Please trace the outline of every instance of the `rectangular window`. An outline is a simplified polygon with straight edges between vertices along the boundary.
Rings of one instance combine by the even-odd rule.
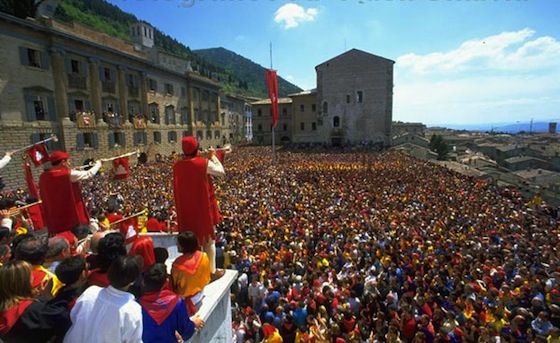
[[[198,130],[196,134],[196,136],[197,140],[202,141],[204,139],[203,132],[202,130]]]
[[[171,131],[169,132],[168,133],[168,143],[176,143],[177,141],[177,133],[175,131]]]
[[[312,122],[312,131],[316,131],[317,129],[316,123],[314,122]]]
[[[262,124],[258,124],[257,132],[258,130],[258,132],[262,132]]]
[[[312,112],[315,112],[316,110],[316,104],[312,104]]]
[[[45,115],[46,113],[45,108],[45,104],[42,98],[38,96],[33,102],[35,115],[36,116],[36,120],[46,120],[46,116]]]
[[[357,101],[358,103],[362,103],[363,101],[363,92],[361,91],[357,91]]]
[[[208,130],[206,132],[206,138],[207,140],[211,140],[212,138],[212,131]]]
[[[304,104],[301,104],[300,107],[300,111],[303,112],[305,111],[305,107]]]
[[[186,93],[186,89],[185,87],[181,87],[181,95],[182,97],[186,97],[187,96]]]
[[[287,109],[288,108],[283,108],[282,110],[282,114],[285,116],[288,114]]]
[[[262,109],[259,108],[257,111],[257,116],[262,116]]]
[[[39,51],[36,51],[38,50],[28,48],[27,50],[28,66],[40,68],[40,58]]]
[[[287,124],[283,124],[282,129],[283,127],[283,131],[287,131],[288,129],[288,125]]]
[[[346,96],[346,103],[350,103],[351,98],[349,94],[347,95]]]
[[[76,60],[72,59],[70,65],[71,63],[71,73],[75,75],[80,75],[80,62]]]
[[[220,132],[219,130],[215,130],[214,134],[214,138],[217,139],[219,139],[221,135],[220,136]]]
[[[305,124],[306,123],[302,122],[300,124],[300,129],[301,131],[305,131]]]
[[[157,81],[153,79],[149,79],[148,82],[148,87],[149,91],[157,91]]]
[[[103,81],[112,81],[112,76],[111,69],[106,67],[104,68],[103,69],[103,77],[104,77]]]
[[[156,131],[154,132],[153,133],[153,139],[154,143],[159,144],[160,144],[162,140],[161,137],[161,132]]]
[[[109,146],[112,148],[125,147],[126,144],[125,139],[125,133],[123,132],[111,132],[113,133],[109,133]]]
[[[174,94],[173,91],[173,85],[171,84],[166,84],[165,86],[166,94],[172,95]]]

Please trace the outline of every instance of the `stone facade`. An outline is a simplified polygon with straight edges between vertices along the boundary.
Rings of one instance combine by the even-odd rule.
[[[92,30],[79,24],[64,24],[48,18],[22,20],[0,12],[0,43],[2,50],[0,57],[0,144],[2,151],[13,151],[56,135],[59,141],[50,140],[47,144],[49,151],[61,149],[70,152],[73,165],[81,165],[85,160],[112,157],[136,150],[152,160],[157,154],[165,155],[180,151],[180,141],[183,136],[193,134],[199,138],[202,148],[228,143],[229,125],[220,116],[220,84],[185,68],[189,64],[183,60],[180,70],[157,62],[164,59],[143,40],[132,44]],[[7,191],[24,187],[22,151],[1,171]],[[149,35],[149,26],[143,22],[138,28]],[[39,168],[32,168],[35,178],[43,169]],[[131,163],[136,163],[136,157],[132,156]]]
[[[381,144],[387,146],[391,146],[391,134],[393,98],[393,69],[394,61],[370,54],[356,49],[353,49],[334,58],[316,66],[317,80],[317,97],[320,108],[320,115],[323,120],[323,125],[319,125],[319,133],[325,143],[336,145],[339,144],[369,142]]]

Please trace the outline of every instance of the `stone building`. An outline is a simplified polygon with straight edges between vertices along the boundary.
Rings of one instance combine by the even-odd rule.
[[[202,147],[222,145],[229,137],[229,124],[221,117],[220,84],[193,71],[187,60],[155,50],[153,42],[153,30],[146,22],[131,26],[131,42],[123,41],[75,23],[71,24],[61,23],[47,17],[24,20],[0,13],[0,109],[0,146],[3,151],[13,151],[56,135],[58,142],[51,140],[46,144],[49,150],[62,149],[71,153],[73,165],[79,165],[89,159],[107,158],[136,150],[149,160],[157,154],[167,155],[174,151],[180,151],[180,140],[183,136],[191,134],[199,138]],[[2,171],[3,180],[9,190],[24,187],[22,158],[18,154]],[[34,170],[35,178],[43,169],[39,167]]]
[[[317,102],[320,108],[318,119],[318,132],[323,142],[335,145],[348,143],[357,144],[364,142],[369,142],[386,146],[391,146],[393,95],[393,69],[394,61],[358,50],[352,49],[315,67],[317,76]]]

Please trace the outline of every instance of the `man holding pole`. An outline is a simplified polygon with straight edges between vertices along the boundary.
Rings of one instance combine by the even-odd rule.
[[[88,170],[75,170],[70,168],[69,160],[70,156],[68,153],[61,151],[56,151],[50,154],[50,160],[52,168],[42,173],[39,180],[39,187],[45,213],[45,222],[50,235],[54,235],[64,231],[67,231],[80,224],[89,225],[89,216],[84,202],[82,198],[79,181],[88,179],[93,177],[101,167],[101,160],[97,160],[93,166]]]
[[[210,261],[211,280],[215,280],[224,275],[225,271],[216,269],[216,254],[215,241],[216,237],[214,226],[219,223],[221,219],[211,180],[210,175],[221,177],[226,176],[223,166],[216,156],[215,150],[209,150],[209,158],[200,156],[198,149],[198,142],[193,136],[187,136],[182,139],[183,158],[175,162],[173,169],[174,197],[177,210],[177,223],[179,232],[191,231],[195,233],[199,243],[208,256]]]

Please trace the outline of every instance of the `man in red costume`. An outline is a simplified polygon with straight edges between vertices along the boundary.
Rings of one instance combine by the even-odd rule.
[[[214,150],[209,150],[209,159],[199,155],[197,140],[191,136],[187,136],[182,139],[183,158],[174,163],[173,169],[174,197],[177,210],[177,223],[179,232],[191,231],[195,233],[199,243],[210,259],[211,280],[215,280],[223,275],[225,271],[216,269],[215,227],[221,220],[210,176],[225,177],[225,171]]]
[[[49,155],[52,168],[42,173],[39,180],[39,185],[40,193],[43,204],[45,215],[44,219],[50,235],[52,235],[69,230],[80,224],[89,225],[89,216],[84,202],[82,198],[79,181],[91,178],[98,172],[102,165],[100,160],[96,161],[92,168],[83,171],[70,169],[69,160],[70,157],[68,153],[61,151],[56,151]]]

